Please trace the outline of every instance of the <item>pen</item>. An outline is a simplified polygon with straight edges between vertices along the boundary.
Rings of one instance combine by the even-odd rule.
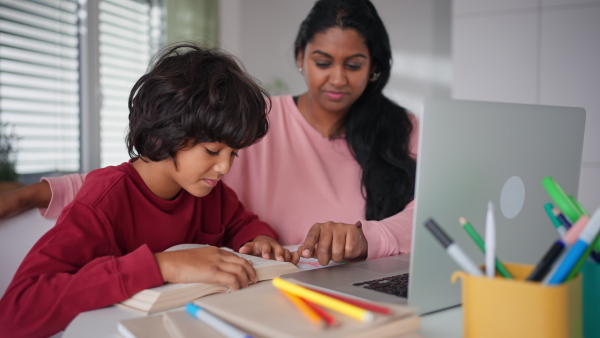
[[[467,233],[473,240],[483,253],[485,253],[485,245],[483,240],[481,237],[468,221],[464,217],[460,217],[459,222],[463,228]],[[496,270],[504,277],[508,279],[513,279],[513,277],[500,260],[496,256],[495,261]]]
[[[560,211],[567,219],[571,223],[576,222],[581,214],[579,209],[573,202],[571,198],[567,195],[559,184],[551,177],[547,176],[542,179],[542,184],[548,194],[554,202]]]
[[[433,219],[428,219],[425,223],[425,227],[429,230],[445,249],[452,259],[464,270],[468,273],[477,276],[483,276],[483,273],[458,245],[445,233]]]
[[[324,320],[319,313],[315,312],[313,308],[308,305],[304,300],[296,296],[285,291],[281,290],[284,295],[301,311],[311,322],[321,328],[323,328],[326,324]]]
[[[311,290],[342,301],[359,307],[368,310],[386,315],[389,315],[393,313],[391,309],[364,301],[331,293],[321,290],[313,288],[307,286],[307,288]]]
[[[569,250],[563,261],[547,283],[551,285],[558,284],[563,282],[574,268],[580,258],[585,259],[590,250],[587,250],[588,248],[597,236],[600,229],[600,208],[594,214],[582,231],[577,241]]]
[[[354,318],[366,322],[371,322],[374,320],[374,316],[373,312],[366,310],[327,296],[279,278],[274,278],[271,283],[279,289],[303,298],[306,300]]]
[[[192,303],[188,303],[186,306],[186,311],[193,316],[207,324],[225,336],[229,338],[252,338],[251,336],[245,333],[234,327],[230,324],[224,321],[210,313],[204,309]]]
[[[569,229],[571,226],[571,222],[569,222],[563,213],[562,214],[558,208],[553,208],[553,213],[557,219],[561,222],[566,229]]]
[[[596,262],[600,262],[600,259],[598,255],[598,248],[600,244],[600,233],[597,234],[595,239],[586,250],[582,256],[578,261],[565,280],[569,280],[575,276],[580,270],[585,262],[585,261],[589,254]],[[593,214],[595,215],[600,213],[600,208]]]
[[[496,245],[496,235],[494,213],[492,201],[488,202],[488,207],[486,215],[485,243],[485,260],[486,276],[489,278],[494,278],[495,274],[494,264]]]
[[[555,215],[553,209],[554,207],[552,203],[547,203],[543,206],[548,216],[557,230],[561,238],[565,236],[567,230],[566,229],[562,223]]]
[[[581,214],[590,217],[590,215],[580,202],[579,202],[574,196],[570,195],[568,196],[575,206],[579,212]]]
[[[575,224],[569,229],[564,238],[558,240],[550,247],[527,279],[529,281],[541,281],[548,273],[553,265],[559,258],[564,250],[574,244],[581,232],[587,224],[590,219],[586,216],[581,216]]]

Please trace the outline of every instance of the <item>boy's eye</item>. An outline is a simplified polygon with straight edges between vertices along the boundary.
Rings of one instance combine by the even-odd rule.
[[[219,151],[212,151],[207,148],[206,149],[207,153],[212,156],[217,156],[219,153]]]

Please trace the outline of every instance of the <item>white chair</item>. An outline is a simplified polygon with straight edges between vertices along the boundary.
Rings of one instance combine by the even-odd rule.
[[[36,208],[7,219],[0,220],[0,296],[4,294],[22,260],[41,236],[54,226],[56,220],[44,219]]]

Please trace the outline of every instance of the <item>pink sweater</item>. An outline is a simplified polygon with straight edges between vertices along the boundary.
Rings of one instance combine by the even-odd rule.
[[[241,151],[230,172],[224,177],[224,181],[237,193],[240,200],[247,208],[273,227],[280,236],[280,242],[284,245],[301,244],[312,224],[330,221],[361,225],[368,242],[368,259],[409,252],[411,248],[412,226],[414,206],[412,201],[402,212],[380,221],[365,220],[365,203],[360,190],[360,167],[353,157],[344,139],[330,140],[321,136],[303,117],[290,96],[279,96],[272,99],[273,106],[269,115],[270,129],[266,137],[258,143]],[[50,183],[53,198],[47,210],[42,210],[43,217],[57,217],[64,206],[72,199],[84,179],[82,174],[45,179]],[[411,115],[414,126],[411,138],[411,152],[417,154],[418,127],[417,120]]]

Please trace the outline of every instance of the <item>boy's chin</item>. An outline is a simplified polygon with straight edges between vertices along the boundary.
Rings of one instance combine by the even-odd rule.
[[[199,198],[207,196],[213,189],[211,188],[203,188],[201,189],[193,189],[195,190],[189,189],[191,190],[185,189],[189,194]]]

